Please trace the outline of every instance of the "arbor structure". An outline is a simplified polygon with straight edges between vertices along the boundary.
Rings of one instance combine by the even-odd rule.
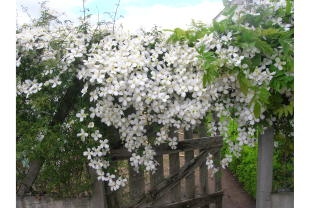
[[[70,162],[75,161],[79,172],[86,166],[96,169],[98,180],[107,181],[112,190],[118,190],[127,180],[122,177],[116,178],[110,165],[109,151],[123,146],[132,152],[131,164],[137,172],[147,170],[155,173],[157,163],[155,159],[154,145],[165,143],[173,149],[177,148],[176,138],[165,135],[169,132],[169,127],[191,129],[205,121],[206,113],[215,114],[213,121],[208,124],[208,134],[213,137],[218,131],[230,146],[231,153],[238,157],[243,145],[255,146],[257,132],[263,133],[265,126],[272,126],[278,119],[290,125],[293,121],[294,55],[293,47],[294,23],[294,9],[292,1],[264,1],[257,3],[238,5],[228,4],[224,0],[226,7],[222,12],[223,17],[221,21],[214,20],[212,28],[193,22],[189,30],[173,29],[171,36],[155,28],[149,32],[141,31],[134,35],[107,25],[90,26],[87,18],[81,19],[81,25],[75,26],[69,22],[61,23],[42,3],[42,16],[32,25],[25,25],[17,31],[17,146],[17,152],[23,152],[33,161],[18,193],[22,194],[30,188],[44,160],[54,161],[43,168],[46,172],[50,170],[57,175],[61,172],[61,167],[69,166]],[[217,164],[213,163],[213,155],[207,158],[208,168],[212,168],[215,174],[221,167],[225,168],[232,159],[229,155]],[[238,122],[238,142],[231,142],[227,133],[230,119]],[[67,157],[61,160],[53,153],[61,153]],[[277,133],[289,137],[280,127]],[[58,183],[68,184],[66,179]],[[76,154],[85,155],[83,160]]]

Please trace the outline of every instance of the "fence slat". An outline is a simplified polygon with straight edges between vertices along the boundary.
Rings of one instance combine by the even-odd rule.
[[[150,179],[151,189],[155,187],[159,184],[164,180],[163,156],[161,155],[159,156],[154,156],[154,158],[159,164],[160,165],[156,166],[157,169],[155,174],[150,173]],[[166,202],[165,201],[165,195],[164,195],[160,197],[152,203],[152,208],[156,208],[159,207],[159,208],[164,206]]]
[[[116,191],[111,191],[110,187],[108,186],[108,182],[105,182],[105,186],[107,191],[107,201],[108,207],[119,208],[121,208],[123,203],[122,196],[122,191],[121,187]],[[115,178],[116,180],[119,176],[119,173],[118,168],[117,161],[115,161],[111,163],[110,167],[111,169],[116,168],[117,171],[113,174],[117,177]]]
[[[199,167],[200,187],[200,196],[208,195],[209,194],[208,179],[208,169],[206,163],[206,159],[203,164]],[[205,121],[201,123],[200,128],[201,126],[200,130],[199,137],[207,137],[207,131],[206,122]],[[200,208],[209,208],[209,205],[205,205]],[[200,149],[199,152],[200,153],[206,149]]]
[[[195,196],[195,173],[191,173],[190,175],[186,177],[186,198],[189,199],[194,198]],[[194,151],[192,150],[190,151],[185,151],[185,162],[187,162],[194,158]],[[189,129],[187,132],[185,129],[184,134],[184,138],[185,140],[189,139],[193,139],[193,133],[192,129]]]
[[[131,202],[135,200],[136,198],[145,193],[145,187],[144,174],[140,167],[139,169],[139,173],[138,174],[130,164],[130,162],[128,159],[129,169],[129,186],[130,198]]]
[[[174,154],[169,154],[169,174],[172,174],[176,172],[180,169],[180,162],[179,153],[172,153]],[[181,201],[181,183],[177,183],[177,185],[173,187],[170,191],[170,202],[172,203]],[[175,127],[170,127],[169,132],[169,136],[170,138],[177,137],[178,139],[178,133],[173,131],[177,130],[177,128]]]

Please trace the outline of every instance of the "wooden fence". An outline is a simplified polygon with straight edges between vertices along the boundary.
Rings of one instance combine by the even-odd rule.
[[[121,190],[113,192],[106,188],[106,193],[98,192],[95,197],[102,196],[104,199],[97,199],[106,202],[100,207],[129,207],[165,207],[169,208],[178,207],[209,207],[209,204],[215,203],[215,208],[221,208],[223,193],[221,183],[220,170],[214,177],[214,193],[209,194],[208,173],[208,169],[206,163],[206,158],[209,153],[213,154],[215,160],[220,160],[220,150],[223,145],[223,141],[222,136],[206,137],[206,132],[201,132],[198,139],[193,139],[193,131],[185,131],[183,135],[174,132],[175,128],[171,128],[169,132],[169,137],[173,137],[177,136],[179,139],[177,149],[173,149],[165,144],[153,147],[156,153],[155,159],[159,164],[155,174],[150,174],[144,175],[143,171],[137,172],[129,165],[128,175],[129,181],[129,190],[130,200],[126,203],[122,197]],[[129,160],[131,153],[125,148],[111,151],[110,156],[114,157],[112,167],[117,168],[117,161],[124,160]],[[199,168],[199,196],[195,196],[195,170]],[[164,158],[169,160],[169,174],[166,178],[164,174]],[[181,194],[181,180],[185,178],[185,200]],[[185,157],[184,165],[180,168],[180,157]],[[194,150],[199,150],[198,155],[194,157]],[[184,155],[179,155],[180,152],[184,152]],[[147,185],[146,181],[151,181]]]
[[[221,161],[220,150],[223,145],[223,140],[222,136],[206,137],[206,128],[202,128],[202,130],[198,136],[200,138],[194,138],[192,130],[181,133],[176,133],[174,128],[169,128],[169,137],[178,137],[178,142],[177,149],[171,149],[171,147],[165,144],[158,145],[153,147],[156,153],[155,159],[159,164],[155,174],[144,174],[143,170],[138,173],[131,167],[129,159],[132,153],[128,152],[126,148],[111,150],[109,156],[113,157],[111,167],[116,169],[115,174],[117,178],[120,171],[124,171],[124,167],[119,166],[120,161],[127,161],[128,168],[125,168],[125,173],[128,174],[129,184],[128,188],[111,191],[106,182],[96,180],[93,185],[92,198],[86,203],[80,201],[78,206],[99,208],[144,207],[150,207],[154,208],[159,207],[173,208],[192,207],[209,207],[209,204],[215,203],[215,208],[221,208],[223,193],[221,183],[221,170],[215,174],[213,182],[214,192],[210,195],[208,180],[208,169],[206,163],[206,159],[209,153],[213,154],[215,160]],[[22,196],[17,196],[17,204],[25,204],[19,207],[32,207],[61,208],[63,203],[64,207],[72,207],[67,204],[72,203],[76,207],[78,202],[65,200],[64,203],[58,202],[58,205],[48,199],[41,199],[47,201],[43,206],[40,202],[34,204],[30,203],[32,199]],[[195,181],[199,181],[199,195],[195,195]],[[91,176],[95,178],[97,177],[95,169],[91,169]],[[166,178],[164,172],[164,166],[168,166],[167,165],[169,159],[168,172],[166,168]],[[185,179],[185,187],[181,188],[181,180],[183,184],[183,179]],[[195,174],[199,169],[198,179],[195,180]],[[129,197],[122,197],[127,190]],[[182,195],[182,189],[185,189],[185,194]],[[180,168],[181,162],[185,164]]]

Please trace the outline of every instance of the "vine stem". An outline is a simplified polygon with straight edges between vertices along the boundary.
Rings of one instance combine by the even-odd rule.
[[[120,0],[119,0],[118,4],[115,6],[117,6],[116,9],[113,20],[113,33],[114,35],[114,31],[116,19],[117,11],[120,4]]]

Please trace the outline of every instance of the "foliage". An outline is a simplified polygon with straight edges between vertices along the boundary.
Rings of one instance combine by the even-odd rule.
[[[256,198],[257,169],[258,153],[258,146],[256,142],[254,149],[247,146],[242,149],[240,157],[232,156],[232,161],[228,167],[238,176],[238,180],[244,184],[244,188],[247,192],[247,193]],[[277,143],[281,143],[280,139],[275,139],[275,143],[273,165],[273,173],[272,190],[276,191],[279,189],[284,189],[289,188],[294,189],[294,158],[293,156],[289,158],[284,161],[281,157],[281,153],[282,149]],[[229,130],[229,134],[232,141],[236,140],[237,136],[236,137],[237,124],[231,120],[231,125]],[[221,156],[226,157],[231,154],[228,143],[224,142],[223,148],[221,150]]]

